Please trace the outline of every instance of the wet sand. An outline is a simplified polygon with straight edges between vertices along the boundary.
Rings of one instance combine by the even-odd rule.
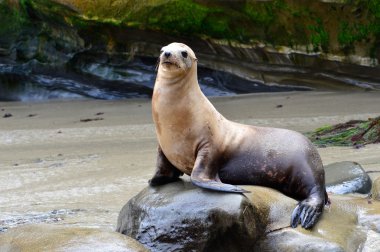
[[[41,103],[34,103],[0,102],[0,229],[31,222],[44,222],[87,227],[98,227],[111,230],[115,228],[117,216],[122,206],[133,196],[146,186],[154,171],[157,144],[151,115],[150,100],[137,100],[115,101],[89,100],[85,101],[57,101]],[[232,120],[249,124],[287,128],[305,132],[327,124],[333,124],[353,119],[364,119],[380,115],[380,92],[359,92],[355,93],[335,92],[291,92],[287,93],[255,94],[232,97],[213,98],[212,102],[223,115]],[[318,149],[325,164],[344,160],[357,161],[368,171],[380,171],[380,144],[357,149],[346,147],[332,147]],[[372,178],[379,177],[380,173],[369,173]],[[10,113],[13,117],[3,118],[5,113]]]

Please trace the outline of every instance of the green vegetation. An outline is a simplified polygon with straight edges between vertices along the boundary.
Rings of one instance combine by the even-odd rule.
[[[152,29],[159,29],[168,32],[173,32],[186,35],[199,33],[202,25],[203,20],[205,19],[209,12],[208,8],[192,2],[191,0],[176,0],[166,5],[162,8],[161,6],[156,6],[150,9],[144,9],[140,12],[131,14],[127,17],[125,21],[134,21],[140,22],[142,26]]]
[[[313,49],[315,52],[320,51],[320,47],[323,51],[327,52],[328,51],[329,43],[329,35],[327,31],[325,29],[321,19],[317,17],[315,25],[309,25],[308,28],[311,32],[310,39],[311,44],[313,45]]]
[[[368,3],[368,8],[370,11],[375,17],[375,18],[380,19],[380,1],[376,0],[371,0],[367,1]]]
[[[342,22],[340,25],[338,32],[338,41],[341,46],[342,47],[349,50],[353,50],[356,42],[361,42],[361,41],[365,42],[365,41],[380,35],[380,26],[373,24],[374,23],[368,24],[359,24],[355,23],[350,25],[348,22]]]
[[[338,35],[337,39],[339,44],[343,49],[346,53],[355,51],[355,46],[359,43],[363,43],[372,44],[368,51],[369,51],[369,56],[374,57],[376,46],[380,38],[380,1],[376,0],[359,0],[355,1],[346,1],[347,6],[351,7],[351,12],[354,17],[352,19],[348,19],[342,20],[339,24],[338,31]]]
[[[6,3],[0,2],[0,24],[1,22],[0,29],[0,44],[8,44],[10,40],[15,38],[21,30],[24,25],[27,24],[28,19],[27,18],[22,11],[19,6],[15,6],[7,5]]]
[[[362,146],[366,144],[375,143],[380,143],[380,117],[376,117],[378,118],[369,119],[366,121],[361,121],[357,120],[339,124],[331,126],[325,126],[318,129],[313,132],[308,134],[308,136],[316,145],[321,147],[330,146]]]
[[[276,15],[271,4],[266,3],[262,5],[264,6],[255,6],[248,4],[245,5],[244,11],[248,16],[254,23],[266,26],[270,25],[275,20],[276,16]]]

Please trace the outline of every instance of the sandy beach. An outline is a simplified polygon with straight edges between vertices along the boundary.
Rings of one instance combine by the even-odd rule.
[[[12,227],[20,224],[34,222],[45,222],[86,227],[98,227],[114,231],[118,212],[127,201],[145,187],[154,170],[157,144],[151,113],[150,99],[135,99],[133,100],[111,101],[96,100],[56,101],[36,103],[0,102],[0,227]],[[306,132],[324,125],[338,123],[353,119],[366,119],[380,115],[380,92],[290,92],[288,93],[271,93],[212,98],[211,101],[222,114],[229,119],[248,124],[285,128]],[[319,149],[324,164],[347,160],[359,162],[367,171],[378,171],[369,174],[373,178],[380,176],[380,144],[357,149],[346,147],[331,147]],[[10,113],[12,117],[2,118],[6,113]]]

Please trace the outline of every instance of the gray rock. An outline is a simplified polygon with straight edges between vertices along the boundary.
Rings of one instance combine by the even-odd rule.
[[[366,194],[370,192],[372,185],[371,179],[361,166],[361,165],[355,162],[345,161],[341,162],[335,163],[325,166],[326,188],[327,192],[336,194],[359,193]]]
[[[152,251],[251,251],[255,242],[264,231],[264,227],[258,214],[255,214],[256,210],[247,198],[243,195],[214,192],[205,190],[195,187],[189,182],[181,181],[154,188],[148,187],[128,202],[121,211],[118,220],[117,231],[136,239]]]
[[[22,38],[20,40],[15,46],[18,60],[27,61],[34,59],[36,59],[41,62],[56,64],[63,64],[68,62],[72,58],[74,54],[78,52],[84,48],[84,41],[76,33],[76,31],[65,27],[55,27],[47,25],[41,25],[41,27],[36,28],[35,34],[29,35]],[[44,35],[37,35],[42,34]]]
[[[0,235],[0,252],[27,251],[59,251],[72,252],[76,251],[87,252],[101,252],[105,251],[122,252],[143,252],[147,251],[141,244],[129,237],[123,236],[116,232],[104,231],[96,229],[75,227],[64,227],[56,225],[46,224],[35,224],[31,225],[26,225],[13,228],[6,232]]]

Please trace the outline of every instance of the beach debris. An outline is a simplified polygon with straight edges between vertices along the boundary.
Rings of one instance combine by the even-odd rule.
[[[14,116],[10,113],[5,113],[3,116],[3,118],[8,118]]]
[[[320,147],[333,146],[352,146],[358,149],[363,147],[368,144],[376,143],[380,143],[380,116],[375,118],[370,118],[367,120],[351,120],[347,122],[334,125],[323,126],[323,127],[317,129],[313,132],[307,134],[310,140]]]
[[[92,118],[80,119],[80,122],[86,122],[97,121],[104,120],[104,118],[100,117],[94,117],[96,118]]]

